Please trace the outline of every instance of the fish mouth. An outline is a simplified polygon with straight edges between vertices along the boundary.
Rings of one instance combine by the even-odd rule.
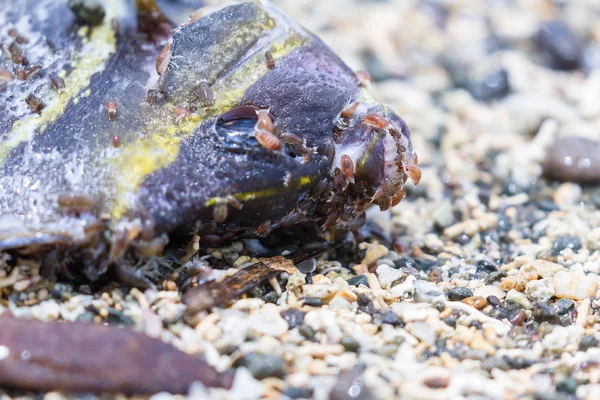
[[[389,108],[379,105],[370,106],[366,105],[350,106],[355,108],[351,116],[344,116],[344,110],[340,114],[336,127],[344,127],[343,132],[337,134],[335,159],[332,165],[332,174],[337,184],[345,191],[350,184],[361,186],[370,203],[378,204],[381,210],[385,210],[398,204],[404,196],[406,182],[410,178],[415,185],[419,183],[421,175],[416,154],[413,152],[410,140],[410,132],[404,121]]]

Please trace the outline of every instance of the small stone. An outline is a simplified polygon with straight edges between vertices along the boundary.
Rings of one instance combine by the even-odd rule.
[[[559,381],[556,385],[556,390],[559,392],[566,393],[572,395],[576,393],[577,389],[577,383],[573,378],[569,377]]]
[[[466,298],[474,296],[473,295],[473,293],[469,288],[465,287],[457,287],[459,286],[451,288],[447,292],[446,290],[446,295],[450,301],[461,301]]]
[[[310,388],[304,388],[300,387],[290,386],[283,391],[283,395],[292,399],[300,399],[300,398],[304,399],[313,397],[313,390]]]
[[[537,42],[542,54],[547,60],[551,67],[564,70],[572,70],[578,68],[582,59],[583,53],[583,45],[581,39],[566,25],[559,21],[549,21],[541,24],[537,37]]]
[[[538,304],[533,311],[533,318],[540,322],[545,322],[556,323],[559,318],[558,314],[555,309],[545,304]]]
[[[575,304],[572,300],[565,298],[563,298],[556,302],[553,306],[556,311],[559,315],[563,315],[570,311],[575,309]]]
[[[552,255],[560,255],[567,248],[571,249],[576,254],[581,248],[581,243],[577,237],[571,236],[562,236],[557,239],[554,243],[552,249]]]
[[[403,277],[403,272],[397,269],[391,267],[386,264],[382,264],[377,267],[376,272],[380,283],[383,289],[389,289],[395,281]]]
[[[500,99],[504,97],[509,93],[510,89],[508,73],[503,67],[488,74],[481,80],[470,80],[467,85],[467,89],[471,94],[475,98],[482,101],[488,101]]]
[[[484,298],[480,296],[471,296],[473,297],[468,297],[463,299],[462,302],[478,310],[481,310],[487,306],[487,300]]]
[[[322,299],[317,297],[306,297],[304,300],[304,305],[310,306],[313,307],[321,307],[322,305]]]
[[[432,215],[432,219],[437,226],[443,229],[447,228],[455,223],[455,219],[452,208],[452,203],[448,200],[444,200],[435,210]]]
[[[294,308],[290,308],[281,312],[281,315],[288,324],[289,329],[293,329],[303,323],[304,319],[304,312],[298,309]]]
[[[243,366],[247,368],[254,378],[261,380],[270,377],[275,377],[280,378],[286,375],[285,362],[281,356],[269,354],[263,354],[255,352],[251,352],[242,358],[237,364],[239,366]]]
[[[540,303],[547,303],[555,295],[554,288],[551,278],[546,278],[544,279],[528,281],[526,285],[525,294],[530,298]]]
[[[554,202],[560,206],[564,206],[573,205],[580,201],[582,193],[582,187],[576,183],[566,182],[560,185],[557,189],[554,195]]]
[[[412,329],[410,329],[410,333],[414,336],[421,341],[426,343],[432,346],[435,342],[436,335],[432,328],[428,324],[424,322],[417,321],[412,324]]]
[[[352,352],[356,352],[359,350],[360,346],[359,342],[349,336],[345,336],[341,338],[340,343],[344,348],[347,351]]]
[[[398,316],[393,312],[393,311],[389,310],[384,312],[380,315],[383,323],[394,325],[398,324],[399,322]]]
[[[368,278],[363,274],[359,275],[357,275],[347,280],[348,284],[354,286],[359,287],[357,286],[363,285],[368,286]]]
[[[367,243],[361,243],[358,248],[362,250],[366,248],[366,252],[364,257],[361,263],[367,265],[368,265],[374,262],[388,254],[388,248],[380,244],[376,245],[371,245]]]
[[[329,400],[366,400],[373,399],[374,395],[371,391],[365,384],[362,375],[363,372],[361,368],[356,367],[349,371],[342,372],[338,377],[329,396]]]
[[[309,340],[313,340],[315,339],[316,331],[306,323],[302,323],[298,328],[300,334],[304,337]]]
[[[523,309],[512,314],[511,315],[509,319],[512,324],[516,326],[518,326],[522,325],[527,318],[528,314]]]
[[[512,301],[518,304],[524,308],[526,309],[530,309],[534,308],[530,300],[522,293],[514,289],[512,289],[507,293],[506,298],[507,301]]]
[[[442,389],[448,387],[450,379],[448,376],[433,376],[435,377],[430,377],[426,378],[423,382],[425,386],[426,386],[433,389]]]
[[[598,347],[598,342],[595,337],[596,336],[589,334],[591,335],[584,335],[579,344],[579,351],[586,351],[591,348],[595,348]]]
[[[497,299],[501,299],[505,297],[506,293],[501,289],[497,286],[491,285],[486,285],[475,289],[473,292],[474,296],[478,296],[483,297],[487,299],[491,296],[493,296],[497,298]]]
[[[501,305],[501,301],[500,300],[497,296],[493,295],[491,295],[486,298],[486,299],[491,306],[495,308],[500,306]]]
[[[594,296],[597,288],[597,283],[593,276],[587,275],[579,269],[578,271],[561,271],[555,274],[552,280],[555,292],[555,296],[559,298],[569,298],[575,300],[580,300]]]
[[[420,303],[433,303],[437,301],[444,301],[446,297],[442,289],[436,285],[426,281],[418,280],[413,283],[414,287],[414,292],[413,297],[415,302]]]
[[[485,281],[486,285],[489,285],[497,281],[498,281],[507,276],[506,272],[504,271],[495,271],[497,272],[492,272],[486,279]]]

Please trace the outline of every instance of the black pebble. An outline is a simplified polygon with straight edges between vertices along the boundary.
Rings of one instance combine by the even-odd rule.
[[[368,295],[364,293],[362,293],[358,295],[357,302],[360,311],[370,315],[373,316],[378,311],[375,307],[372,301]]]
[[[504,97],[509,93],[510,89],[508,74],[506,70],[502,68],[494,71],[487,75],[483,80],[477,81],[470,81],[467,85],[467,89],[475,99],[482,101],[488,101],[500,99]]]
[[[340,342],[346,351],[352,352],[356,352],[360,349],[360,344],[354,339],[348,336],[345,336],[340,339]]]
[[[416,260],[410,257],[403,256],[396,260],[394,260],[394,266],[399,269],[400,268],[408,267],[409,268],[419,269],[419,265]]]
[[[500,300],[497,296],[493,295],[491,295],[486,298],[486,299],[488,303],[489,304],[493,307],[495,308],[500,306],[501,305],[501,301]]]
[[[533,318],[540,322],[547,322],[556,323],[559,318],[558,314],[554,308],[545,304],[539,304],[533,311]]]
[[[564,379],[556,384],[556,390],[559,392],[570,394],[575,394],[577,389],[577,382],[572,378],[569,377]]]
[[[308,325],[304,323],[302,323],[299,327],[299,332],[302,336],[311,341],[315,339],[316,332],[313,328]]]
[[[313,393],[312,389],[308,388],[294,387],[288,387],[283,391],[283,395],[289,398],[293,399],[297,399],[301,398],[305,399],[308,398],[312,398],[313,394]]]
[[[555,211],[560,209],[552,200],[544,199],[539,201],[538,206],[540,209],[546,212],[550,212]]]
[[[288,323],[289,329],[293,329],[303,323],[305,313],[300,310],[295,308],[291,308],[281,312],[281,315],[285,320]]]
[[[265,354],[254,352],[252,352],[243,357],[237,364],[237,366],[243,366],[247,368],[254,378],[258,379],[262,379],[270,377],[276,377],[281,378],[286,374],[285,367],[285,363],[282,357],[277,355]]]
[[[498,268],[496,264],[488,260],[480,260],[477,262],[477,266],[478,270],[490,273],[498,270]]]
[[[351,278],[347,281],[349,285],[353,285],[358,287],[358,286],[362,284],[368,286],[368,280],[366,276],[361,274],[362,275],[358,275]]]
[[[570,70],[577,69],[580,65],[583,54],[583,44],[580,38],[566,25],[558,21],[553,21],[542,24],[537,36],[537,42],[542,54],[547,60],[551,67],[563,70]]]
[[[598,343],[594,336],[595,335],[584,335],[579,344],[579,350],[581,351],[585,351],[591,348],[594,348],[598,346]]]
[[[562,315],[563,315],[570,311],[575,309],[575,304],[572,300],[565,298],[563,298],[553,304],[554,309],[556,310],[557,314]]]
[[[500,280],[502,278],[506,277],[507,275],[508,274],[504,271],[498,271],[490,273],[486,280],[486,284],[490,284]]]
[[[469,297],[473,297],[473,293],[469,288],[463,287],[453,287],[446,292],[446,294],[449,300],[454,301],[459,301]]]
[[[388,311],[382,313],[381,315],[381,319],[383,323],[392,324],[390,325],[395,325],[399,323],[399,320],[396,314],[392,311],[388,310]]]
[[[322,301],[320,298],[314,297],[308,297],[304,299],[304,304],[309,306],[316,307],[321,307],[322,305]]]
[[[554,242],[552,250],[552,254],[556,256],[561,254],[565,249],[570,248],[576,254],[581,248],[581,243],[578,238],[569,235],[560,237]]]

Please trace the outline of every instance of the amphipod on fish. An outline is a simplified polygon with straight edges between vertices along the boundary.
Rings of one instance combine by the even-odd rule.
[[[132,262],[163,247],[151,246],[156,238],[188,242],[192,234],[199,238],[199,245],[213,245],[241,237],[264,236],[282,226],[309,221],[354,231],[365,222],[365,209],[370,201],[385,209],[401,201],[408,176],[416,183],[420,179],[408,128],[400,117],[368,95],[368,75],[354,73],[325,45],[268,2],[237,4],[210,11],[200,10],[183,25],[162,30],[167,17],[159,16],[161,29],[145,34],[122,34],[133,29],[152,29],[153,23],[136,24],[136,9],[126,7],[106,8],[93,22],[72,18],[64,1],[46,1],[44,14],[12,12],[17,3],[25,9],[36,7],[35,0],[24,0],[0,9],[0,19],[14,26],[31,26],[31,37],[53,37],[54,48],[44,40],[13,45],[10,56],[29,65],[42,65],[47,88],[37,90],[38,78],[19,81],[10,75],[3,79],[6,96],[21,107],[6,107],[0,118],[0,251],[21,252],[21,256],[48,258],[49,251],[69,271],[95,280],[123,257]],[[64,198],[94,199],[93,208],[64,210]],[[88,35],[73,35],[81,23],[87,23]]]

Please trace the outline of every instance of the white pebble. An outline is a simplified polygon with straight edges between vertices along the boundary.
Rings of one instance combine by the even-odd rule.
[[[597,283],[595,278],[591,275],[586,275],[581,269],[576,271],[561,271],[555,274],[552,280],[555,292],[555,296],[561,298],[569,298],[575,300],[579,300],[592,297],[595,293],[597,288]]]
[[[411,327],[410,333],[421,341],[431,345],[435,344],[436,335],[434,331],[427,323],[423,322],[414,322]]]
[[[497,286],[489,285],[485,285],[487,286],[482,286],[474,290],[474,296],[478,296],[486,298],[493,295],[494,296],[498,297],[499,299],[503,299],[506,295],[506,293],[501,289]]]
[[[554,286],[553,286],[551,278],[544,278],[546,279],[535,280],[527,282],[525,293],[527,296],[540,303],[545,303],[549,301],[555,294]]]
[[[572,205],[579,201],[581,197],[582,193],[582,188],[577,184],[568,182],[560,185],[556,191],[554,195],[554,201],[557,205],[562,206]]]
[[[526,296],[522,293],[514,289],[511,289],[507,294],[506,296],[506,300],[510,300],[518,304],[527,309],[532,309],[532,304]]]
[[[380,284],[381,284],[382,288],[386,289],[390,288],[393,282],[401,278],[404,274],[399,270],[393,268],[385,264],[380,264],[376,270]]]

